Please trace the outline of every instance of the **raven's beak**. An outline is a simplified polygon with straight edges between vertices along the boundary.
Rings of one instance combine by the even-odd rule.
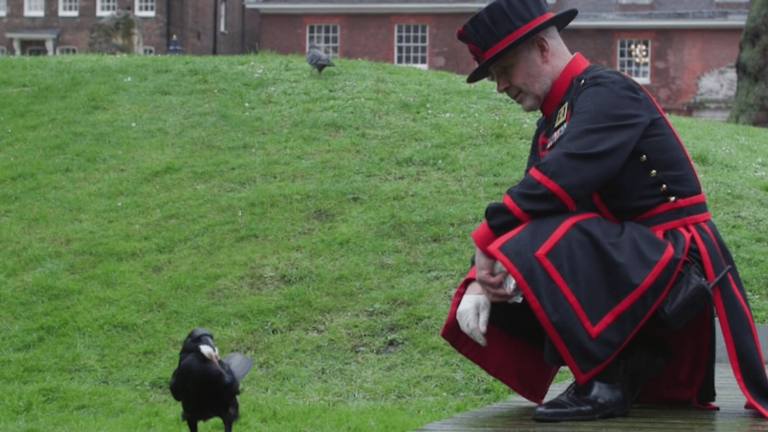
[[[200,350],[207,359],[214,361],[218,365],[219,358],[218,354],[218,350],[210,345],[206,344],[202,344],[198,346]]]
[[[200,337],[200,340],[202,344],[210,346],[211,348],[215,348],[215,346],[212,337],[208,335],[205,335]]]

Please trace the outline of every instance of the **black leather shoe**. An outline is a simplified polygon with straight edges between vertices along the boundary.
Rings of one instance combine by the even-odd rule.
[[[631,403],[622,383],[607,383],[593,379],[579,387],[575,382],[562,393],[554,399],[537,407],[533,414],[533,420],[543,422],[580,421],[595,420],[605,418],[624,416],[628,414]]]

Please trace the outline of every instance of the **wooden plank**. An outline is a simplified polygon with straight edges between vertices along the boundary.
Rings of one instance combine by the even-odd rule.
[[[717,363],[716,368],[716,387],[718,395],[716,403],[720,408],[719,412],[699,410],[686,405],[638,405],[633,407],[628,417],[585,422],[541,423],[535,422],[530,418],[536,405],[520,397],[513,397],[507,401],[457,415],[451,418],[426,425],[414,432],[482,432],[535,431],[539,432],[590,431],[640,432],[645,431],[746,431],[768,431],[768,421],[756,411],[744,409],[745,399],[734,378],[729,363]],[[564,390],[570,382],[563,382],[552,386],[545,400],[549,400]]]

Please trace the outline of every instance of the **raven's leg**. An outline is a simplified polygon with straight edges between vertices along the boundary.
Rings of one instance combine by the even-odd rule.
[[[198,432],[197,421],[195,420],[188,419],[187,421],[188,427],[189,425],[190,432]]]

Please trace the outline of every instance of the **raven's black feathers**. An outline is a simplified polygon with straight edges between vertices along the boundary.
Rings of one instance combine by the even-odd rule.
[[[219,360],[218,351],[213,343],[213,337],[209,331],[197,327],[189,333],[184,342],[180,353],[178,366],[173,373],[170,383],[170,390],[174,398],[182,403],[182,419],[186,420],[191,432],[197,432],[197,422],[207,420],[213,417],[220,417],[224,423],[225,432],[231,432],[233,422],[239,417],[239,408],[236,396],[239,394],[239,383],[253,364],[252,360],[238,353],[232,353],[223,360]]]

